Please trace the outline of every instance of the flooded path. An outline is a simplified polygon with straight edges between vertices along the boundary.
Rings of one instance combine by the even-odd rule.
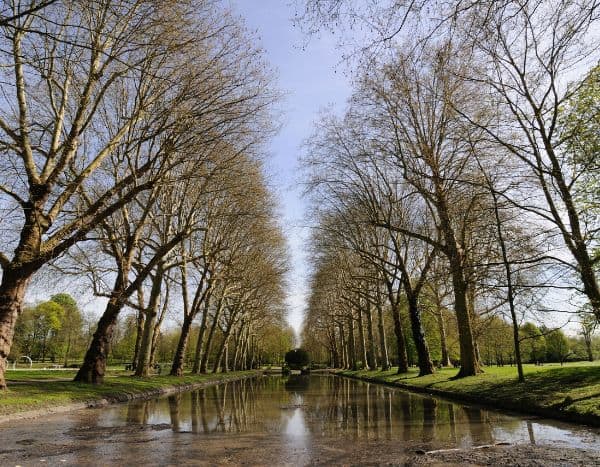
[[[524,416],[519,417],[406,392],[395,389],[329,375],[266,377],[227,383],[192,392],[152,400],[140,401],[1,425],[2,443],[0,450],[0,465],[111,465],[260,464],[279,465],[393,463],[427,463],[432,460],[454,463],[480,465],[498,452],[510,463],[516,460],[507,456],[536,457],[550,455],[542,465],[555,462],[561,465],[585,465],[600,464],[600,430]],[[511,443],[501,448],[473,449],[498,443]],[[422,451],[447,450],[431,456]]]

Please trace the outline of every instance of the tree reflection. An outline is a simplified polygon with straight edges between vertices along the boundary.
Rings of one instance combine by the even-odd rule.
[[[435,429],[437,425],[437,410],[438,400],[431,398],[422,398],[423,416],[423,441],[428,442],[432,442],[435,438]]]
[[[287,433],[292,418],[303,426],[294,431],[334,438],[344,437],[357,440],[391,440],[421,442],[426,446],[463,446],[473,444],[491,444],[495,441],[494,428],[500,426],[506,431],[518,432],[525,426],[522,422],[473,407],[467,407],[437,399],[335,376],[315,376],[293,375],[287,378],[265,377],[226,383],[197,391],[175,395],[153,401],[132,402],[127,406],[126,417],[128,424],[170,423],[174,432],[188,431],[201,434],[258,432]],[[530,435],[530,443],[536,440]]]
[[[309,375],[291,375],[286,378],[285,383],[285,387],[286,391],[295,393],[297,394],[301,394],[307,391],[310,385],[310,381],[311,379]]]
[[[168,397],[168,402],[170,418],[171,425],[174,432],[178,432],[181,431],[180,417],[181,399],[182,398],[181,394],[177,394]]]

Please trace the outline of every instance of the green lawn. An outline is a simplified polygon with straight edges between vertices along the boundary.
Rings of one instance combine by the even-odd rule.
[[[486,367],[483,374],[477,376],[458,379],[451,379],[457,374],[457,369],[443,369],[430,376],[418,377],[417,369],[411,369],[408,374],[397,375],[394,369],[386,372],[376,371],[342,371],[343,375],[357,377],[418,390],[458,397],[469,401],[480,402],[500,408],[522,411],[600,425],[600,362],[577,362],[563,365],[555,364],[545,364],[544,366],[524,365],[525,383],[518,382],[515,367]]]
[[[0,391],[0,417],[25,411],[40,409],[73,403],[97,400],[105,398],[117,400],[122,400],[129,395],[141,394],[148,391],[174,386],[205,382],[222,381],[256,374],[256,371],[236,372],[202,375],[186,375],[182,377],[166,376],[154,376],[143,378],[129,376],[130,372],[116,371],[108,373],[104,384],[98,386],[73,382],[69,379],[75,375],[75,371],[45,371],[41,370],[15,371],[9,370],[6,374],[9,388],[5,391]]]

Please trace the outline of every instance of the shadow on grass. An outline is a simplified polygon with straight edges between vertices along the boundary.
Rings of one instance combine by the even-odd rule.
[[[482,377],[476,387],[469,388],[471,393],[488,394],[497,399],[501,398],[508,400],[534,401],[538,404],[553,405],[563,401],[566,394],[573,391],[584,392],[578,397],[570,397],[573,402],[597,397],[600,383],[600,367],[564,367],[526,375],[525,382],[519,382],[516,378],[512,380],[490,381]],[[589,393],[584,391],[589,388]]]

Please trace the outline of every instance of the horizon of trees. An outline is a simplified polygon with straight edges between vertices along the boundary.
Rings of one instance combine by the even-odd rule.
[[[284,322],[287,246],[276,213],[277,207],[263,169],[265,144],[278,128],[274,105],[280,97],[271,71],[253,35],[217,0],[156,1],[148,0],[63,0],[48,2],[31,0],[5,2],[1,17],[2,95],[0,102],[0,210],[2,237],[0,244],[0,388],[6,388],[4,373],[15,342],[41,358],[72,358],[57,342],[68,327],[60,307],[51,300],[31,307],[23,306],[27,288],[41,275],[71,275],[76,282],[85,281],[93,295],[106,299],[105,307],[92,328],[76,381],[102,384],[111,349],[130,360],[137,376],[147,375],[154,361],[170,356],[172,375],[181,375],[187,363],[195,373],[255,367],[261,355],[287,339],[290,333]],[[178,310],[180,328],[161,334],[166,314]],[[133,310],[136,319],[121,320],[125,310]],[[273,340],[261,338],[270,331]]]
[[[347,0],[307,0],[301,3],[297,21],[310,35],[325,30],[336,33],[355,88],[342,116],[327,111],[315,125],[315,132],[307,141],[304,162],[313,228],[311,247],[312,277],[304,339],[336,367],[389,368],[392,359],[400,374],[416,363],[420,375],[433,374],[436,366],[459,365],[458,377],[479,374],[484,363],[514,361],[523,380],[522,362],[548,360],[563,361],[569,357],[567,339],[560,329],[565,322],[577,320],[587,349],[600,319],[600,218],[599,214],[600,56],[596,34],[599,3],[539,0],[532,2],[474,0],[364,3]]]
[[[359,2],[351,0],[304,0],[297,20],[310,35],[324,29],[339,32],[341,52],[351,69],[355,90],[342,117],[325,112],[307,143],[304,166],[314,228],[310,246],[312,273],[303,340],[308,351],[336,367],[388,369],[394,363],[400,373],[417,364],[421,376],[453,363],[460,367],[458,377],[477,375],[485,364],[514,362],[523,380],[522,362],[594,357],[600,313],[600,162],[600,53],[596,35],[600,5],[594,0],[489,1],[485,0]],[[246,369],[276,359],[293,338],[285,322],[288,254],[275,200],[263,170],[265,145],[277,130],[276,105],[281,95],[255,37],[217,0],[154,1],[150,0],[10,0],[0,12],[2,93],[0,99],[0,389],[6,388],[7,359],[25,351],[43,360],[83,359],[75,381],[101,384],[109,361],[129,360],[137,376],[147,376],[155,362],[170,360],[172,375]],[[24,303],[28,288],[41,276],[54,274],[82,280],[106,305],[88,333],[82,329],[83,318],[73,298],[63,293],[29,307]],[[582,340],[572,340],[545,317],[563,314],[578,320]],[[165,319],[176,314],[178,326],[165,331]]]

